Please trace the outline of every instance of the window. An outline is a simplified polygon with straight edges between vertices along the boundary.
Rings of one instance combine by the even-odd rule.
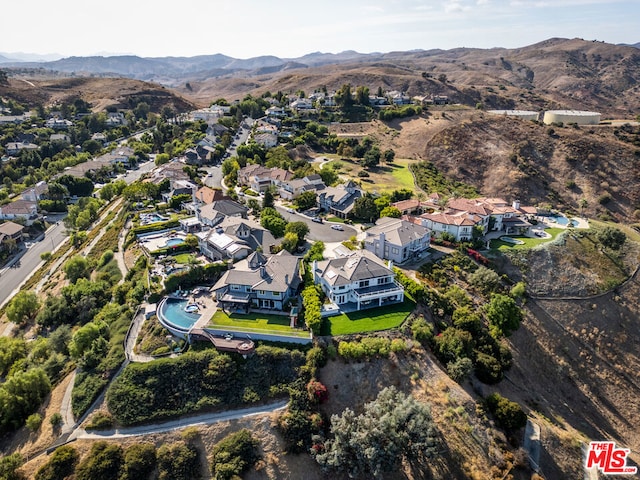
[[[231,285],[231,290],[238,291],[239,291],[243,288],[239,285]]]
[[[392,250],[393,254],[397,254],[399,253],[399,249],[396,247],[395,246]]]
[[[280,297],[281,292],[272,292],[272,296],[276,297]]]
[[[368,287],[369,285],[369,280],[364,280],[359,282],[359,288]]]
[[[257,292],[261,295],[264,295],[265,293],[265,291],[264,290],[260,290]]]

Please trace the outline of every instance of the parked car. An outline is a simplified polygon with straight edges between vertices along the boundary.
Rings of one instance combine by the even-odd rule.
[[[313,217],[312,220],[313,222],[318,223],[323,223],[323,219],[319,217]]]
[[[342,225],[339,225],[335,224],[337,225],[333,225],[332,224],[331,229],[341,231],[345,230],[344,229]]]
[[[287,208],[286,210],[287,212],[292,214],[296,214],[296,210],[295,210],[292,208]]]

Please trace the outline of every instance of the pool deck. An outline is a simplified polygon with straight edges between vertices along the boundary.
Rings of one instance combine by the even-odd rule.
[[[177,232],[172,235],[168,233],[156,236],[144,237],[139,240],[140,244],[145,247],[149,251],[153,251],[161,249],[166,247],[167,240],[174,238],[178,238],[183,240],[186,238],[186,234],[183,232]]]

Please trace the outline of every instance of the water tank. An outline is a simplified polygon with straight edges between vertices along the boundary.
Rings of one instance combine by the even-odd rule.
[[[597,112],[570,110],[555,110],[551,111],[545,111],[543,121],[546,124],[561,123],[565,124],[592,125],[596,125],[600,123],[601,114]]]

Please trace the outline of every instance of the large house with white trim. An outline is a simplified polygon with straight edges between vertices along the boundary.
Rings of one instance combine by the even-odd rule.
[[[348,256],[322,261],[313,261],[312,271],[315,283],[319,284],[329,299],[335,304],[345,309],[360,310],[368,308],[373,308],[389,304],[402,302],[404,298],[404,288],[396,281],[391,262],[385,262],[366,250],[357,250]]]
[[[301,278],[299,268],[300,259],[283,250],[276,255],[267,256],[258,252],[254,252],[244,261],[234,264],[233,269],[226,271],[219,280],[212,288],[219,306],[225,311],[247,313],[253,308],[264,309],[282,312],[286,306],[287,301],[295,296],[301,283]]]
[[[429,229],[406,220],[394,218],[384,217],[377,221],[375,226],[367,230],[364,242],[364,248],[373,253],[379,258],[393,261],[395,263],[402,263],[412,259],[416,259],[424,252],[429,249],[431,233]]]
[[[229,259],[236,260],[243,259],[259,249],[266,252],[270,251],[271,247],[278,243],[270,232],[262,227],[256,222],[236,217],[225,217],[218,225],[211,229],[197,233],[201,253],[211,260],[216,261]]]

